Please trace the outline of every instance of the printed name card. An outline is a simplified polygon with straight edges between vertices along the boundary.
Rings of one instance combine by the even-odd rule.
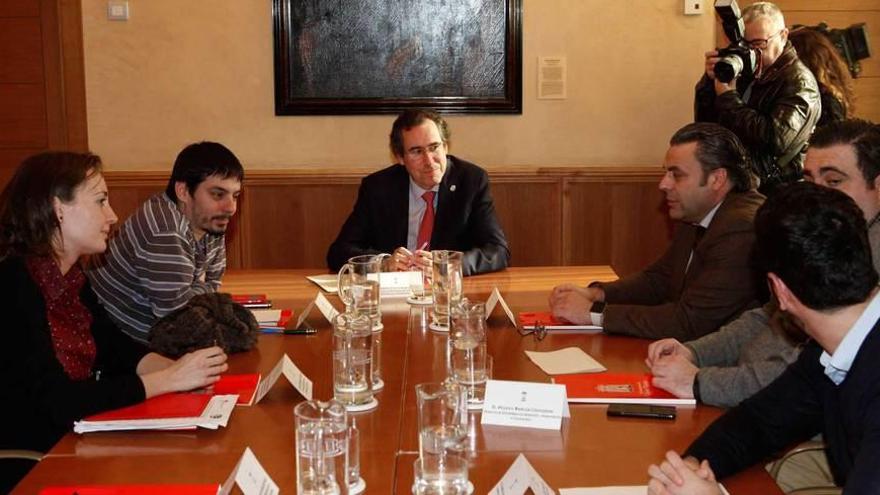
[[[302,312],[296,323],[295,328],[300,329],[306,321],[312,309],[316,307],[328,322],[332,324],[333,320],[339,313],[325,296],[319,292],[316,296]]]
[[[487,300],[485,304],[485,317],[487,321],[497,305],[500,304],[504,312],[507,316],[512,325],[516,326],[516,319],[513,313],[501,294],[498,288],[494,287],[492,292]]]
[[[253,402],[258,404],[282,375],[288,380],[301,395],[308,400],[312,400],[313,388],[313,382],[302,373],[289,357],[285,354],[279,361],[269,374],[260,382],[256,392],[256,397]]]
[[[380,291],[380,297],[404,297],[410,295],[412,285],[420,286],[423,284],[422,277],[422,273],[418,271],[407,271],[405,272],[383,272],[379,273]]]
[[[534,495],[555,495],[555,492],[538,473],[523,454],[519,454],[511,466],[502,478],[489,493],[489,495],[521,495],[525,494],[527,490],[531,490]]]
[[[230,475],[224,483],[217,495],[229,495],[236,483],[244,495],[276,495],[280,493],[279,487],[274,482],[259,462],[249,447],[247,447],[242,456]]]
[[[529,382],[490,380],[487,382],[481,424],[505,426],[560,430],[562,417],[570,417],[565,387],[560,385]]]

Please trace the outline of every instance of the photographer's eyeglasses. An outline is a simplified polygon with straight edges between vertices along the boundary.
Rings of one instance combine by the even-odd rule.
[[[782,34],[783,29],[765,39],[761,39],[745,40],[746,43],[750,48],[763,50],[767,48],[769,41],[775,37]]]
[[[408,149],[405,153],[411,158],[418,158],[424,154],[432,154],[436,153],[439,148],[444,145],[442,143],[432,143],[425,147],[416,147]]]
[[[541,321],[536,321],[534,327],[527,329],[523,327],[517,326],[518,333],[522,336],[532,335],[537,342],[543,340],[547,333],[546,327]]]

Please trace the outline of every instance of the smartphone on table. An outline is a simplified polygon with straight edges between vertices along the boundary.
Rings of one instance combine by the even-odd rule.
[[[672,406],[662,406],[642,404],[609,404],[606,415],[616,417],[633,417],[674,420],[676,416],[676,409]]]

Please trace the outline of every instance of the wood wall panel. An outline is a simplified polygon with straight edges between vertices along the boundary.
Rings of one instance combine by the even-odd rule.
[[[242,209],[241,230],[242,259],[244,266],[251,268],[326,267],[326,251],[353,207],[358,187],[356,183],[310,184],[293,184],[274,185],[246,185]]]
[[[46,102],[43,84],[0,84],[0,131],[0,147],[15,147],[44,148],[47,144]]]
[[[656,179],[633,182],[599,182],[574,179],[567,181],[568,216],[563,228],[569,234],[564,247],[568,256],[564,262],[569,265],[596,264],[610,264],[621,276],[637,271],[658,257],[665,249],[671,234],[662,195],[657,188],[658,173]]]
[[[512,253],[511,266],[553,266],[562,264],[561,222],[554,219],[561,217],[562,202],[561,181],[551,179],[543,180],[535,178],[530,181],[515,181],[492,177],[491,190],[497,215],[507,238]]]
[[[653,261],[666,246],[670,237],[659,192],[656,186],[660,173],[657,167],[490,170],[492,192],[499,217],[510,242],[513,266],[610,264],[621,274],[630,273]],[[227,235],[229,266],[237,268],[306,268],[325,269],[326,250],[350,212],[356,197],[361,172],[357,171],[248,171],[239,211]],[[166,172],[110,172],[106,174],[113,207],[122,221],[152,194],[163,189],[167,178]]]
[[[876,123],[880,123],[880,77],[875,77],[871,78],[860,78],[855,81],[855,85],[857,96],[855,103],[856,108],[855,116],[872,121]]]
[[[0,3],[0,17],[36,17],[40,15],[40,11],[39,0],[2,0]]]
[[[41,38],[40,19],[36,17],[26,17],[4,18],[0,17],[0,71],[0,83],[42,83],[43,75],[41,48]]]

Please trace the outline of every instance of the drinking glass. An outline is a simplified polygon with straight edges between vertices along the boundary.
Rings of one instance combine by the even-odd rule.
[[[419,433],[419,453],[421,458],[443,457],[449,454],[460,454],[466,450],[466,440],[468,429],[467,397],[465,389],[452,381],[446,381],[439,383],[424,383],[416,385]]]
[[[432,272],[433,316],[431,328],[435,330],[448,331],[450,320],[450,309],[459,303],[462,295],[462,266],[463,252],[453,251],[437,250],[432,252]]]
[[[356,408],[370,404],[373,400],[373,336],[371,319],[367,316],[343,313],[336,316],[333,321],[333,376],[334,398],[348,408]]]
[[[414,462],[414,479],[413,492],[417,495],[465,495],[469,492],[468,479],[468,462],[462,455],[449,455],[445,457],[418,458]]]
[[[339,401],[331,400],[326,402],[316,401],[301,402],[294,408],[297,481],[297,495],[349,495],[348,468],[348,448],[349,440],[346,409]]]
[[[345,305],[347,312],[372,318],[374,326],[380,326],[381,322],[379,273],[380,275],[383,255],[361,255],[350,258],[346,264],[338,271],[338,289],[339,297]]]
[[[485,391],[485,385],[487,378],[487,350],[485,316],[485,304],[480,302],[471,303],[467,299],[463,299],[460,303],[452,308],[452,328],[450,332],[450,378],[467,390],[468,408],[477,409],[482,407]]]

